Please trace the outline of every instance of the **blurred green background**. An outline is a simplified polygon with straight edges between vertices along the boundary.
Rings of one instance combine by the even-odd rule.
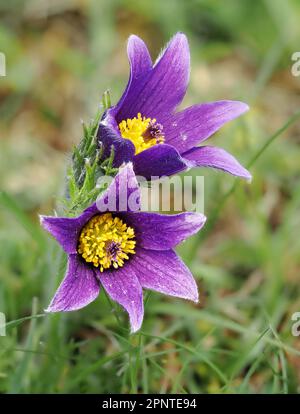
[[[81,311],[68,314],[43,316],[43,312],[63,275],[59,250],[55,242],[40,230],[37,213],[52,214],[57,194],[62,192],[69,150],[81,139],[81,119],[88,121],[96,113],[103,90],[110,88],[113,102],[117,102],[127,81],[126,38],[133,32],[146,41],[154,58],[172,35],[178,31],[186,32],[190,41],[192,65],[190,86],[183,105],[220,99],[241,99],[251,106],[250,112],[222,129],[210,142],[227,149],[246,165],[253,160],[270,137],[300,109],[300,79],[291,75],[291,55],[300,48],[300,2],[296,0],[231,0],[97,1],[81,0],[23,1],[0,2],[0,51],[6,54],[7,76],[0,79],[0,311],[7,315],[7,335],[0,338],[0,392],[5,393],[109,393],[147,392],[213,393],[295,393],[300,391],[300,338],[291,334],[291,315],[300,309],[300,241],[299,234],[300,170],[300,122],[294,122],[277,136],[252,164],[253,183],[248,185],[220,172],[198,170],[192,173],[205,175],[205,212],[211,219],[205,232],[183,244],[179,251],[197,279],[202,300],[198,305],[152,293],[146,304],[144,325],[140,334],[129,336],[117,325],[115,315],[102,292],[98,300]],[[126,328],[127,317],[121,314]]]

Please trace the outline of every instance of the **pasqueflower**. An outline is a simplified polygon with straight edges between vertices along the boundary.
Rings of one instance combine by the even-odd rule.
[[[189,270],[173,250],[176,245],[198,231],[204,225],[205,217],[201,214],[188,212],[174,215],[164,215],[138,211],[140,204],[140,196],[138,184],[131,163],[121,168],[114,180],[98,200],[77,217],[71,218],[41,216],[41,225],[56,238],[68,256],[68,264],[65,276],[47,310],[48,312],[69,311],[80,309],[96,299],[102,286],[110,297],[124,307],[129,314],[131,329],[134,333],[140,328],[143,318],[143,288],[157,291],[169,295],[187,299],[198,302],[198,291],[195,281]],[[107,201],[113,199],[115,207],[113,211],[103,211],[100,205],[108,206]],[[135,201],[133,209],[131,200]]]
[[[127,50],[130,66],[130,74],[127,86],[121,98],[117,104],[106,111],[99,126],[98,134],[99,142],[104,146],[104,157],[108,157],[112,147],[114,147],[115,158],[114,163],[117,168],[124,162],[132,162],[136,174],[149,179],[153,176],[168,176],[193,167],[208,167],[215,168],[246,179],[251,179],[250,173],[231,155],[223,149],[212,146],[199,146],[227,122],[237,117],[249,109],[245,103],[237,101],[225,100],[207,103],[197,104],[178,112],[177,108],[185,95],[188,86],[190,67],[190,56],[188,42],[186,36],[178,32],[172,39],[153,65],[147,48],[143,41],[135,35],[129,36]]]

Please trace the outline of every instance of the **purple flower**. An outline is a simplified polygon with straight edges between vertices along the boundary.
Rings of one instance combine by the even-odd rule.
[[[52,312],[77,310],[87,305],[97,297],[101,284],[110,297],[124,307],[129,314],[131,329],[134,333],[140,328],[143,318],[143,288],[198,302],[198,293],[196,284],[191,273],[173,250],[176,245],[198,231],[203,225],[206,219],[201,213],[184,213],[173,215],[164,215],[133,210],[130,200],[135,199],[139,205],[139,188],[131,163],[120,169],[117,176],[99,200],[84,211],[80,216],[73,218],[52,217],[42,216],[41,223],[46,230],[54,236],[68,255],[68,265],[65,277],[46,311]],[[108,212],[99,211],[98,206],[115,196],[115,210]],[[126,202],[124,207],[124,196]]]
[[[175,111],[181,102],[187,90],[190,68],[190,56],[187,38],[184,34],[178,33],[171,40],[153,66],[147,47],[141,39],[135,35],[129,36],[127,51],[130,64],[130,77],[126,88],[117,105],[107,110],[102,119],[99,129],[99,140],[103,143],[105,157],[109,156],[112,145],[115,150],[115,167],[119,166],[124,162],[132,161],[135,173],[148,179],[152,176],[168,176],[193,167],[208,167],[215,168],[246,179],[251,179],[250,173],[231,155],[221,148],[210,146],[195,146],[206,140],[227,122],[237,117],[248,110],[248,106],[243,102],[226,100],[194,105],[180,112]]]

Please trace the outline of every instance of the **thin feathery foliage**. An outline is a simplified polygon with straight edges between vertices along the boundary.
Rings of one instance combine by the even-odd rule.
[[[77,146],[73,146],[72,161],[68,169],[67,178],[67,198],[62,200],[65,209],[69,216],[76,215],[96,200],[99,195],[104,191],[105,187],[99,183],[99,179],[105,175],[113,177],[117,173],[117,169],[113,167],[114,151],[112,147],[110,155],[107,159],[103,160],[103,148],[97,141],[97,136],[100,120],[103,113],[109,108],[110,102],[109,92],[107,90],[103,95],[101,109],[91,121],[88,125],[82,122],[83,133],[83,137]]]

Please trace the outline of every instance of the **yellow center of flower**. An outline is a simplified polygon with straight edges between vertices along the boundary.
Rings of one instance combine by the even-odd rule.
[[[124,120],[119,124],[119,129],[123,138],[128,139],[134,144],[135,148],[135,155],[157,144],[163,143],[164,141],[163,129],[162,125],[157,123],[155,119],[147,118],[138,113],[136,117],[130,119]]]
[[[95,267],[99,267],[102,273],[104,269],[108,269],[113,266],[116,269],[123,266],[124,260],[128,260],[129,258],[128,254],[135,254],[135,233],[133,228],[129,227],[118,217],[113,217],[111,213],[105,213],[105,214],[94,216],[83,228],[79,237],[78,252],[84,259],[88,263],[92,263]]]

